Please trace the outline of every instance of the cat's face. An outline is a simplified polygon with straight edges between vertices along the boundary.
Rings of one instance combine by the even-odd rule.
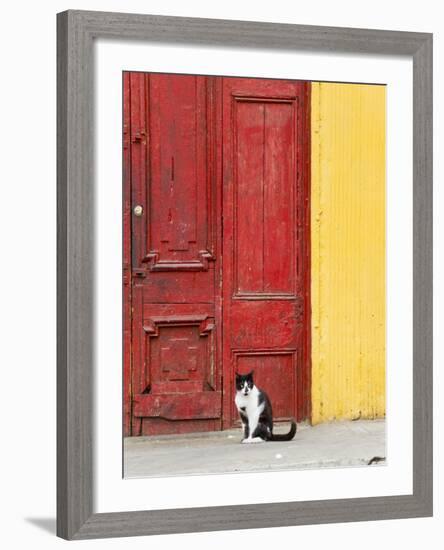
[[[248,395],[252,389],[254,385],[253,376],[253,371],[244,375],[236,373],[236,390],[244,395]]]

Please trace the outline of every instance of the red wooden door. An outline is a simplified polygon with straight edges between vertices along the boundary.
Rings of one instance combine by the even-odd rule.
[[[308,297],[308,145],[307,114],[308,84],[289,81],[133,73],[124,73],[124,365],[125,435],[142,435],[217,430],[235,425],[233,373],[255,369],[257,383],[269,392],[277,419],[309,416]]]
[[[235,391],[233,379],[235,371],[243,373],[255,370],[255,383],[270,395],[275,419],[280,420],[296,417],[300,420],[308,415],[307,342],[308,327],[307,182],[307,85],[301,82],[238,78],[226,78],[223,83],[223,302],[223,361],[226,374],[224,381],[224,427],[231,426],[238,421],[232,397]]]
[[[215,137],[212,127],[215,109],[215,79],[202,77],[135,73],[126,73],[124,79],[126,104],[123,111],[129,113],[130,171],[125,178],[130,181],[131,226],[126,241],[131,248],[131,296],[132,308],[131,369],[127,381],[130,385],[126,433],[137,435],[184,432],[221,429],[221,376],[218,340],[220,336],[220,262],[216,262],[218,225],[216,186]]]

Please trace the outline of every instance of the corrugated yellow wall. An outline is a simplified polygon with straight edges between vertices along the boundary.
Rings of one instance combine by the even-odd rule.
[[[338,419],[372,418],[385,416],[385,87],[368,85],[312,83],[312,178],[311,183],[312,311],[312,423]]]

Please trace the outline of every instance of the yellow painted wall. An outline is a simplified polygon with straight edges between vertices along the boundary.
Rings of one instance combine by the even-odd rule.
[[[335,419],[373,418],[385,416],[385,86],[324,83],[312,83],[312,171],[311,175],[312,317],[312,423]]]

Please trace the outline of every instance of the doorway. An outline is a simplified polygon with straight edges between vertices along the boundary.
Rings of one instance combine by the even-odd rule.
[[[295,418],[299,421],[310,417],[309,174],[309,111],[310,83],[298,81],[125,72],[123,78],[123,149],[124,179],[123,202],[124,420],[124,435],[176,434],[227,429],[238,424],[234,403],[234,373],[254,370],[256,383],[270,394],[276,421]]]

